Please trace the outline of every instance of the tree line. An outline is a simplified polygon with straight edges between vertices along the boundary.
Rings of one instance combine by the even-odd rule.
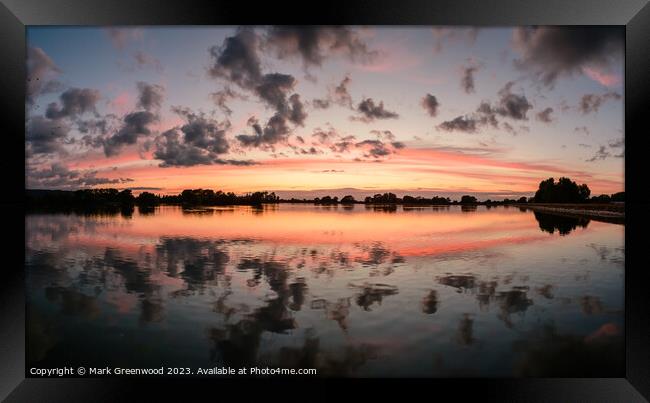
[[[327,196],[310,199],[282,199],[273,192],[255,192],[238,195],[232,192],[215,191],[210,189],[187,189],[176,195],[159,195],[145,191],[134,197],[130,189],[120,190],[112,188],[86,189],[73,191],[53,190],[26,190],[26,196],[28,207],[63,208],[76,208],[90,206],[106,208],[150,207],[162,204],[169,204],[193,206],[240,205],[256,205],[282,203],[312,203],[320,205],[332,205],[371,204],[392,205],[396,204],[411,205],[493,205],[535,203],[597,203],[624,202],[625,193],[621,192],[610,195],[590,196],[591,192],[586,184],[580,185],[568,178],[563,177],[556,181],[552,178],[541,181],[535,195],[529,198],[523,196],[518,199],[488,200],[480,201],[473,195],[464,195],[458,200],[438,196],[428,197],[405,195],[401,198],[392,192],[380,193],[357,200],[351,195],[346,195],[340,199],[336,196]]]

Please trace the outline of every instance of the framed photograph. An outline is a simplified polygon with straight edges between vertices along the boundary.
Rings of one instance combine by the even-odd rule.
[[[267,398],[269,390],[337,397],[344,388],[359,388],[371,398],[435,392],[491,401],[647,401],[650,394],[649,314],[643,251],[650,198],[643,174],[648,93],[650,6],[643,0],[621,2],[426,1],[251,5],[198,1],[177,2],[3,1],[1,13],[5,155],[1,162],[5,179],[4,206],[7,263],[2,283],[0,397],[9,401],[113,401],[185,397],[188,390],[246,393],[247,398]]]

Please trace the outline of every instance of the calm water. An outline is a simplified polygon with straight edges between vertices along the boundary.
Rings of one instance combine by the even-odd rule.
[[[462,209],[458,206],[385,209],[358,205],[351,208],[285,204],[261,209],[238,207],[185,210],[167,205],[150,212],[136,210],[130,215],[29,214],[26,218],[26,259],[28,306],[28,365],[37,367],[84,366],[158,367],[271,366],[318,369],[320,375],[352,376],[621,376],[623,362],[624,256],[624,226],[614,224],[536,214],[506,207]]]

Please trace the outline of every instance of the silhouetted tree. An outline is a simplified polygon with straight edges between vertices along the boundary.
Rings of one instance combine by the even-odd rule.
[[[614,202],[624,202],[625,200],[625,192],[617,192],[619,193],[612,194],[611,197],[611,201]]]
[[[535,202],[540,203],[578,203],[587,201],[590,195],[590,190],[586,184],[579,185],[575,182],[566,177],[562,177],[556,183],[553,177],[539,183],[539,187],[535,195]]]
[[[154,194],[149,192],[141,192],[136,199],[136,203],[140,206],[154,206],[160,203],[160,198]]]
[[[609,195],[603,194],[602,195],[596,196],[592,196],[590,200],[591,202],[600,203],[608,203],[611,201],[611,197]]]
[[[341,200],[341,203],[344,204],[352,204],[356,202],[356,201],[353,196],[349,195],[345,195]]]
[[[473,196],[467,195],[463,195],[461,198],[460,203],[463,204],[476,204],[477,202],[477,198]]]

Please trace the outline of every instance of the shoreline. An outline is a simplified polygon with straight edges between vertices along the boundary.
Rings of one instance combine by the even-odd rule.
[[[565,204],[552,205],[546,204],[520,204],[518,203],[513,205],[521,208],[528,209],[532,211],[565,216],[569,216],[593,219],[593,220],[619,224],[625,224],[625,208],[624,204],[620,205],[597,205]]]

